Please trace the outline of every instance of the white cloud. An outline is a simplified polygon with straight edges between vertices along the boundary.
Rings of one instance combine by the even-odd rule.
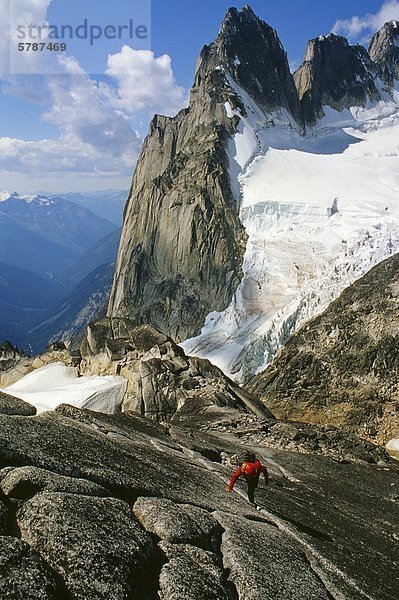
[[[60,127],[64,142],[69,140],[76,148],[76,142],[90,146],[95,152],[110,159],[118,159],[122,165],[132,165],[133,161],[139,150],[140,144],[140,136],[133,128],[128,114],[111,106],[108,86],[96,82],[87,76],[76,60],[70,57],[60,59],[67,75],[60,77],[53,77],[49,80],[48,84],[52,99],[51,108],[44,114],[43,119]]]
[[[158,112],[168,115],[173,115],[185,105],[187,100],[184,88],[177,85],[174,79],[170,57],[166,54],[156,58],[153,52],[149,50],[135,50],[125,45],[118,54],[109,55],[106,74],[118,82],[117,97],[112,101],[115,106],[129,113],[145,110],[153,113]]]
[[[89,179],[107,177],[115,180],[130,177],[141,146],[142,136],[136,129],[141,125],[141,132],[146,133],[150,117],[157,111],[171,116],[184,106],[186,99],[185,91],[175,81],[170,58],[167,54],[156,58],[152,51],[136,50],[124,45],[119,52],[108,56],[106,68],[107,81],[98,81],[90,77],[73,56],[55,55],[51,59],[57,62],[56,69],[51,64],[51,72],[61,74],[41,77],[13,77],[3,78],[3,89],[7,93],[44,106],[42,120],[59,128],[59,138],[33,141],[7,137],[0,138],[0,173],[3,180],[30,178],[42,181],[51,179],[81,178],[84,184]],[[52,0],[13,0],[12,21],[28,23],[46,23],[47,9]],[[0,48],[0,72],[7,54],[4,44]],[[9,0],[0,0],[1,8],[9,6]],[[0,23],[6,27],[7,15],[0,17]]]
[[[54,72],[53,59],[51,53],[41,52],[18,52],[18,43],[22,41],[17,27],[28,27],[32,24],[39,25],[49,24],[46,19],[48,7],[53,0],[0,0],[0,73],[4,75]]]
[[[346,36],[353,41],[363,41],[368,38],[379,29],[387,22],[392,20],[399,19],[399,0],[386,0],[378,12],[374,14],[370,13],[364,16],[354,16],[350,19],[337,21],[332,29],[333,33],[342,34]]]

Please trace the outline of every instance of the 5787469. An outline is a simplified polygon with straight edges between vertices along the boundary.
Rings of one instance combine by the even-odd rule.
[[[57,52],[62,51],[66,51],[67,47],[66,43],[50,42],[22,42],[18,44],[18,51],[22,52],[25,51],[41,52],[44,51],[53,51]]]

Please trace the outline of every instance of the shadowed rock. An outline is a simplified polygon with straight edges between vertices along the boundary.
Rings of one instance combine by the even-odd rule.
[[[394,84],[394,80],[399,80],[399,20],[394,20],[384,24],[384,25],[373,37],[369,46],[369,53],[371,58],[379,67],[383,79],[391,88]]]
[[[0,414],[15,415],[23,415],[27,416],[36,414],[36,408],[28,403],[20,399],[2,392],[0,392]]]
[[[326,36],[320,36],[309,41],[305,54],[303,63],[295,73],[294,77],[306,123],[313,124],[324,115],[323,106],[328,106],[338,111],[355,106],[364,106],[368,99],[375,100],[381,99],[375,83],[378,72],[378,68],[371,60],[365,48],[359,45],[351,46],[345,38],[330,33]]]
[[[114,498],[98,498],[69,494],[42,492],[26,502],[17,515],[22,538],[40,553],[62,577],[72,597],[78,599],[87,600],[105,598],[112,600],[126,597],[139,599],[146,596],[141,595],[145,589],[154,548],[151,539],[134,520],[127,504]]]
[[[24,600],[55,600],[61,597],[55,579],[43,559],[25,543],[13,538],[0,536],[0,597],[5,600],[23,599]]]

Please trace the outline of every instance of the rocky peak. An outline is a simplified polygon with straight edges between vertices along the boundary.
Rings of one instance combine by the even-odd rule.
[[[379,100],[380,96],[375,84],[375,80],[378,70],[365,49],[359,45],[351,46],[344,37],[330,33],[325,36],[320,36],[309,41],[305,54],[303,63],[295,73],[294,77],[304,114],[305,122],[313,124],[318,118],[324,117],[323,106],[329,106],[336,110],[341,111],[352,106],[363,106],[368,99]]]
[[[221,26],[218,37],[215,42],[204,48],[201,54],[196,76],[195,87],[203,80],[204,74],[216,69],[225,69],[235,82],[248,93],[251,97],[266,113],[281,108],[287,109],[298,122],[302,122],[301,111],[293,78],[290,72],[286,53],[276,31],[270,26],[256,16],[247,4],[241,11],[234,8],[229,9]]]
[[[369,53],[371,58],[379,67],[381,71],[381,75],[383,79],[388,85],[393,86],[395,80],[399,80],[399,21],[394,20],[384,24],[384,25],[373,37],[369,46]]]
[[[284,107],[300,121],[300,108],[297,94],[285,53],[275,31],[255,16],[248,6],[241,11],[229,10],[215,42],[203,48],[199,60],[189,106],[173,118],[158,116],[154,117],[137,165],[125,213],[125,218],[108,315],[128,317],[135,323],[150,323],[176,340],[181,341],[199,333],[207,314],[227,307],[242,278],[242,265],[246,242],[246,234],[239,217],[239,208],[230,177],[229,141],[237,132],[240,118],[226,115],[226,102],[246,113],[237,85],[262,109],[270,112]]]

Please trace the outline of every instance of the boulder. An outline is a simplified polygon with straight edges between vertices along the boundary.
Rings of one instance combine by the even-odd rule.
[[[187,504],[177,504],[169,500],[160,498],[138,498],[133,508],[133,512],[144,528],[162,540],[177,544],[189,544],[211,550],[217,543],[217,537],[221,535],[221,529],[218,523],[209,512],[195,506]]]
[[[61,597],[64,590],[62,586],[56,584],[56,578],[39,554],[32,550],[29,545],[15,538],[0,536],[0,597],[5,600],[14,600],[18,599],[29,600],[57,600]]]
[[[147,582],[152,578],[150,569],[154,551],[152,540],[135,521],[127,504],[115,498],[99,498],[45,491],[38,494],[32,499],[27,501],[18,512],[17,517],[22,539],[38,552],[62,578],[71,597],[84,600],[103,598],[115,600],[125,597],[139,600],[144,597]]]
[[[207,360],[186,356],[183,350],[171,339],[148,324],[136,326],[127,318],[111,318],[107,317],[89,325],[80,346],[81,357],[80,374],[122,375],[127,381],[127,390],[124,397],[122,409],[126,411],[136,411],[157,421],[163,422],[172,420],[183,421],[191,418],[192,414],[201,414],[216,411],[233,411],[254,413],[260,416],[273,416],[263,404],[224,375],[222,371],[213,365]],[[110,352],[110,343],[114,349]]]
[[[201,600],[205,598],[209,600],[233,600],[237,597],[228,582],[223,570],[220,558],[211,552],[186,544],[173,544],[166,542],[161,542],[160,547],[167,557],[167,562],[162,568],[159,579],[159,596],[161,600]]]
[[[62,476],[41,468],[30,466],[9,469],[3,475],[3,469],[0,473],[0,487],[5,495],[11,498],[18,499],[27,499],[42,491],[63,492],[91,496],[108,496],[109,492],[103,487],[88,480]]]
[[[36,408],[23,400],[11,395],[5,393],[0,391],[0,414],[17,415],[23,415],[27,416],[36,414]]]

